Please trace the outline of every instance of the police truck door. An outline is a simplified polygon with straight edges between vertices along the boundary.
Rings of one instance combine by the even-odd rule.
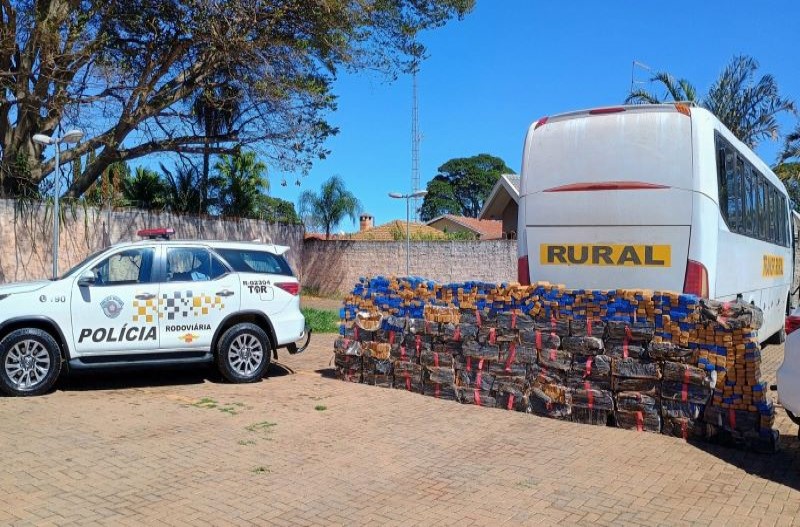
[[[166,350],[185,350],[189,349],[210,350],[214,332],[226,316],[239,310],[240,302],[240,287],[236,274],[231,272],[226,264],[204,247],[194,246],[185,247],[171,247],[166,249],[166,270],[165,282],[161,284],[159,299],[159,320],[161,339],[161,347]]]
[[[153,267],[159,247],[143,247],[123,249],[105,258],[92,268],[94,282],[79,285],[80,278],[76,276],[71,295],[71,306],[74,346],[77,353],[82,356],[113,353],[152,352],[159,347],[157,305],[159,286],[153,279]]]

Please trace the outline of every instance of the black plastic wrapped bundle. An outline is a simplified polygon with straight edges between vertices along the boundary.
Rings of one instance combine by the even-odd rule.
[[[525,379],[510,379],[498,377],[495,382],[493,393],[496,400],[497,407],[505,409],[525,412],[529,411],[528,392],[529,387]]]
[[[396,361],[404,361],[417,363],[423,351],[422,345],[418,348],[414,345],[408,346],[404,343],[392,345],[390,352],[390,358]],[[430,351],[429,349],[425,349],[425,351]]]
[[[617,427],[629,430],[644,431],[659,433],[661,430],[661,417],[657,411],[631,411],[617,410],[614,414]]]
[[[456,385],[460,387],[475,388],[484,391],[491,391],[496,376],[488,371],[488,364],[484,364],[484,368],[456,369]]]
[[[651,359],[661,361],[669,361],[683,363],[693,362],[694,356],[694,351],[690,349],[680,347],[670,342],[651,342],[648,347],[648,354]]]
[[[362,381],[362,357],[354,355],[339,354],[335,354],[334,359],[334,364],[337,378],[349,382],[354,382],[358,383]]]
[[[425,366],[438,367],[448,367],[452,368],[454,366],[455,362],[453,354],[439,351],[423,350],[420,356],[420,363]]]
[[[558,349],[561,344],[561,339],[557,334],[538,330],[525,330],[520,332],[520,340],[523,344],[535,346],[538,350],[545,349]]]
[[[702,405],[707,404],[713,392],[711,387],[685,383],[681,383],[662,381],[661,390],[661,394],[663,399],[672,401]]]
[[[707,423],[731,431],[743,432],[758,431],[760,427],[760,416],[759,412],[752,412],[744,410],[736,410],[732,408],[722,408],[717,406],[707,405],[704,411],[703,420]]]
[[[462,355],[466,357],[471,357],[474,359],[482,359],[496,361],[499,357],[499,346],[495,344],[493,345],[487,343],[483,344],[472,340],[464,342],[462,349]]]
[[[426,321],[421,318],[410,318],[407,320],[406,331],[412,335],[421,334],[425,334],[426,325]]]
[[[699,368],[688,364],[684,364],[673,362],[665,362],[662,367],[662,379],[666,382],[680,383],[701,386],[712,387],[713,385],[711,377],[707,373],[705,369]]]
[[[575,319],[570,322],[570,336],[582,337],[585,336],[603,338],[607,324],[602,320],[594,318],[588,319]]]
[[[393,315],[388,315],[384,320],[384,326],[387,331],[394,331],[399,333],[403,333],[406,329],[407,325],[407,321],[406,317],[400,317]]]
[[[453,401],[457,400],[457,395],[455,386],[451,384],[442,384],[425,382],[423,386],[423,394],[432,397],[443,400],[448,400]]]
[[[452,368],[446,367],[424,367],[424,380],[426,383],[441,384],[455,384],[455,372]]]
[[[650,412],[658,412],[660,407],[659,399],[652,395],[640,392],[626,391],[628,392],[621,392],[616,395],[617,409],[619,410],[633,412],[637,411]]]
[[[669,436],[681,438],[685,440],[693,438],[703,438],[705,425],[693,419],[684,417],[676,417],[664,416],[663,423],[662,433]]]
[[[492,397],[489,391],[480,390],[471,388],[457,387],[456,390],[456,396],[458,401],[463,404],[468,404],[493,408],[496,407],[496,401],[494,397]]]
[[[659,364],[655,362],[645,360],[641,360],[633,358],[614,358],[612,361],[612,375],[619,377],[629,378],[652,379],[657,380],[661,378],[661,374]]]
[[[552,384],[565,386],[569,377],[569,372],[550,369],[539,364],[528,365],[528,377],[529,383]]]
[[[452,337],[447,336],[448,329],[445,330],[445,337],[457,341],[462,341],[471,339],[473,340],[477,338],[479,329],[476,325],[462,322],[454,328]]]
[[[569,404],[573,407],[573,413],[576,408],[585,408],[591,410],[597,410],[612,411],[614,408],[614,403],[611,391],[604,390],[577,388],[571,388],[568,393]]]
[[[538,354],[537,350],[534,346],[523,344],[519,344],[515,342],[501,344],[500,347],[498,361],[505,364],[509,363],[520,364],[535,364],[538,359]]]
[[[553,418],[568,418],[571,412],[571,407],[565,402],[561,402],[544,391],[538,386],[531,387],[529,398],[529,402],[532,413]]]
[[[517,317],[516,322],[516,329],[519,331],[531,330],[535,329],[534,324],[534,319],[529,315],[523,313],[519,313]]]
[[[394,361],[394,388],[407,390],[418,393],[422,393],[422,370],[423,366],[411,362],[401,361]]]
[[[488,370],[489,372],[498,376],[519,378],[523,380],[527,378],[527,365],[518,363],[497,361],[493,361],[489,363]]]
[[[335,354],[357,356],[361,356],[363,353],[362,347],[358,341],[348,338],[339,337],[334,342],[334,350]]]
[[[615,392],[619,392],[628,391],[646,393],[652,395],[656,395],[660,386],[660,381],[655,379],[618,377],[612,375],[612,390]]]
[[[571,377],[575,379],[606,382],[611,382],[611,367],[612,359],[605,355],[591,355],[587,356],[579,355],[574,355],[571,370]]]
[[[605,354],[613,358],[627,358],[644,359],[648,358],[647,348],[643,345],[629,344],[612,340],[605,340]]]
[[[544,333],[553,333],[560,337],[564,337],[569,336],[570,332],[569,327],[569,320],[551,318],[547,319],[543,318],[534,318],[533,325],[534,329]]]
[[[653,322],[640,320],[635,322],[617,321],[608,321],[607,326],[606,333],[608,340],[622,341],[626,341],[630,343],[644,343],[649,342],[653,338],[655,331],[655,326]]]
[[[704,404],[700,404],[688,402],[684,402],[663,398],[661,402],[662,414],[665,418],[672,418],[676,419],[680,418],[693,419],[698,419],[703,415],[704,409]]]
[[[566,351],[553,349],[544,349],[539,351],[539,364],[544,368],[552,370],[558,370],[562,372],[569,372],[572,366],[572,354]]]
[[[598,410],[572,406],[570,411],[569,420],[577,423],[601,426],[607,426],[611,411],[607,410]]]
[[[572,336],[570,337],[565,337],[562,341],[562,346],[564,350],[575,354],[586,355],[598,355],[603,353],[604,349],[603,339],[597,337],[581,336]]]
[[[363,383],[366,384],[385,387],[391,387],[393,383],[393,362],[389,359],[377,359],[367,356],[362,358],[363,372]]]

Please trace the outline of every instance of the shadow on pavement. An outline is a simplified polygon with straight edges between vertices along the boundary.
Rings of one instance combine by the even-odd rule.
[[[775,454],[762,454],[730,446],[693,441],[692,445],[748,473],[786,486],[795,490],[800,490],[800,442],[796,434],[789,436],[781,436],[780,441],[781,449]]]
[[[326,368],[315,370],[315,373],[319,374],[321,377],[331,379],[335,379],[336,377],[335,369],[331,367],[332,368]]]
[[[69,391],[115,390],[133,389],[148,387],[178,386],[183,385],[202,384],[206,382],[219,383],[227,383],[213,365],[198,365],[135,367],[122,369],[85,371],[72,371],[66,375],[62,375],[56,386],[56,390]],[[294,370],[287,366],[279,363],[271,362],[268,369],[266,377],[282,377],[295,374]]]

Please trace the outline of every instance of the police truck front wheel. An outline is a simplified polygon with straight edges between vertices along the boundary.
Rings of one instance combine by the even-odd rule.
[[[0,341],[0,391],[10,396],[31,396],[43,394],[53,386],[57,379],[61,370],[62,361],[59,346],[52,336],[46,332],[39,329],[16,329]]]
[[[269,364],[271,348],[269,336],[259,327],[250,323],[241,323],[230,328],[222,336],[217,352],[217,365],[224,378],[233,383],[249,383],[256,382],[262,378]]]

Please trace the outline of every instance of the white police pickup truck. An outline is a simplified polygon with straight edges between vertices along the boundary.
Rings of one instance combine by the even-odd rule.
[[[223,376],[232,383],[254,382],[262,378],[270,361],[280,347],[294,354],[304,350],[310,339],[299,305],[299,283],[283,256],[289,247],[256,243],[169,240],[172,229],[156,229],[139,232],[146,240],[116,245],[92,255],[56,280],[0,285],[0,392],[14,396],[39,395],[53,387],[65,362],[70,369],[111,368],[127,366],[215,362]],[[304,347],[298,348],[297,342],[307,336]]]

